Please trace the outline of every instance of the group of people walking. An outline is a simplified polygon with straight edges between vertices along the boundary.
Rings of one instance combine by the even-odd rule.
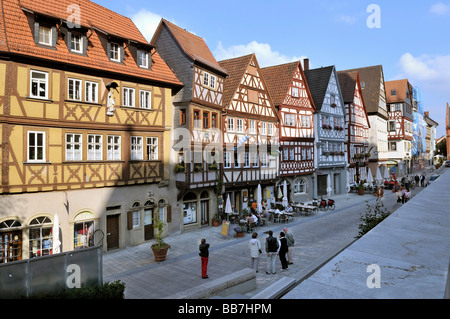
[[[288,269],[288,265],[293,264],[292,253],[295,241],[292,233],[288,231],[287,227],[284,227],[282,232],[280,232],[278,238],[274,237],[271,230],[267,231],[268,236],[266,239],[264,249],[267,255],[267,261],[266,274],[276,274],[276,260],[278,255],[281,265],[281,270],[284,271]],[[249,242],[248,245],[250,252],[250,268],[258,272],[259,268],[260,257],[263,255],[263,248],[256,232],[252,232],[252,237]],[[209,245],[203,237],[199,246],[199,255],[201,258],[201,274],[203,279],[208,279],[207,268],[209,256]]]

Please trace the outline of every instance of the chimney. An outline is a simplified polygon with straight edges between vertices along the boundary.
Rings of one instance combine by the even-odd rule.
[[[309,69],[309,58],[305,58],[303,61],[304,71],[308,71]]]

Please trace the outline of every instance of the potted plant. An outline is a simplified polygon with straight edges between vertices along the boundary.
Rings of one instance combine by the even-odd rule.
[[[217,170],[217,164],[215,160],[214,162],[208,165],[208,170]]]
[[[237,226],[233,228],[236,233],[237,237],[243,237],[244,233],[245,230],[243,226]]]
[[[162,220],[160,220],[159,215],[155,214],[153,227],[156,231],[155,236],[154,235],[155,242],[151,247],[151,248],[153,252],[155,261],[164,261],[166,258],[167,252],[170,247],[170,245],[164,242],[162,236],[164,224]]]
[[[362,181],[360,181],[357,187],[358,193],[360,195],[364,195],[365,189],[365,187]]]
[[[216,214],[214,216],[212,220],[212,224],[214,227],[218,227],[220,224],[220,220],[218,214],[218,212],[216,212]]]
[[[177,163],[175,166],[175,168],[174,168],[176,173],[181,173],[185,171],[185,166],[184,162],[179,162],[181,163]]]

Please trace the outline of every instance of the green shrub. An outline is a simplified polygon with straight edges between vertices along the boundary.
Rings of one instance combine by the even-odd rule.
[[[119,280],[105,283],[103,285],[99,285],[77,288],[69,289],[65,289],[57,293],[52,294],[48,293],[41,294],[30,297],[30,299],[124,299],[125,284]]]
[[[361,215],[360,220],[362,223],[358,225],[359,232],[356,238],[360,238],[369,231],[391,214],[388,212],[381,201],[377,199],[374,208],[366,200],[366,209],[365,213]]]

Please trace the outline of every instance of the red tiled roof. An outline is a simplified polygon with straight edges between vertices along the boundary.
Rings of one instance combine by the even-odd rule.
[[[103,47],[99,35],[105,33],[117,37],[132,41],[148,45],[142,34],[130,19],[105,8],[88,0],[9,0],[4,2],[0,13],[6,24],[0,26],[0,50],[18,55],[23,55],[98,70],[109,70],[113,72],[178,86],[182,84],[153,48],[152,51],[152,63],[151,70],[139,68],[134,60],[128,47],[124,51],[125,58],[122,64],[111,62],[108,57],[107,53]],[[71,13],[67,13],[68,6],[76,3],[80,8],[80,22],[81,26],[92,29],[87,33],[90,35],[87,56],[79,55],[70,53],[65,42],[60,34],[57,42],[56,49],[37,46],[34,40],[34,32],[24,11],[51,16],[63,21],[68,20]]]
[[[151,44],[156,39],[159,32],[163,24],[167,26],[167,27],[181,47],[184,52],[193,60],[203,64],[217,71],[226,75],[226,71],[221,68],[219,64],[214,57],[209,48],[206,44],[203,38],[191,33],[168,21],[164,19],[162,19],[152,39]]]
[[[386,95],[386,102],[389,103],[404,102],[407,100],[406,96],[406,92],[408,89],[408,80],[406,79],[401,79],[403,80],[386,81],[385,83]],[[396,90],[396,95],[392,95],[392,90]]]

